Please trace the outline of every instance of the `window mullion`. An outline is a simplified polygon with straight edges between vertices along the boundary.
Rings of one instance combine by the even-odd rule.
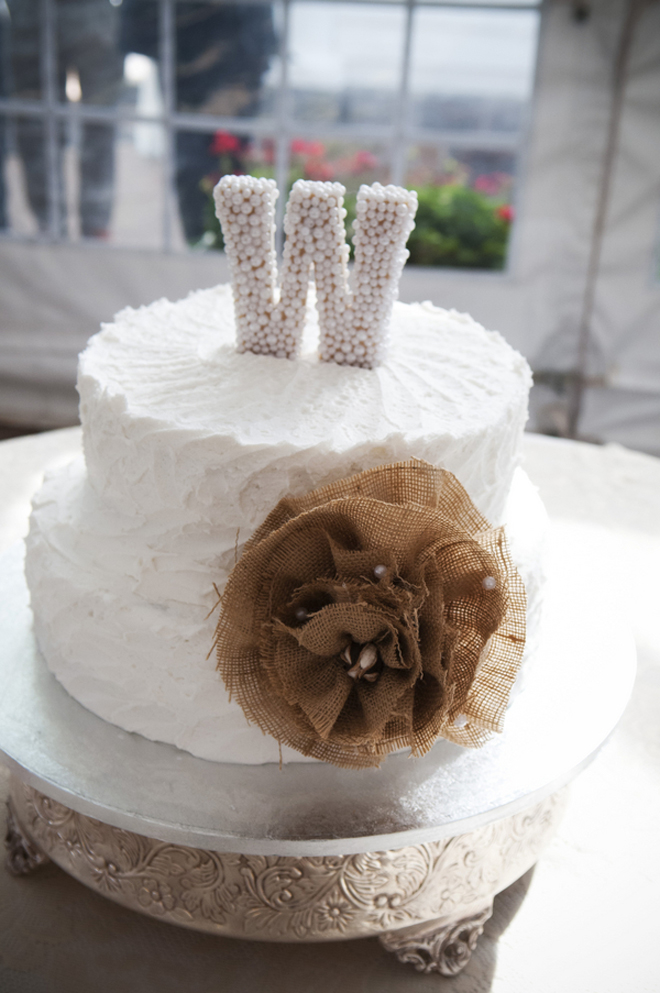
[[[56,114],[58,81],[57,75],[56,28],[55,0],[41,0],[42,28],[40,42],[40,54],[42,81],[45,98],[45,114],[43,118],[44,132],[46,174],[44,178],[47,185],[48,197],[48,228],[50,236],[55,240],[61,240],[63,232],[62,219],[60,152],[60,123]]]
[[[401,82],[398,97],[392,146],[392,173],[391,180],[394,185],[403,186],[406,155],[406,129],[411,56],[413,20],[415,7],[415,0],[408,0],[406,7],[406,16],[401,75]]]
[[[289,171],[291,124],[291,108],[289,88],[289,43],[290,21],[290,0],[283,0],[282,38],[280,44],[281,69],[277,110],[277,135],[275,145],[275,177],[280,194],[276,206],[276,244],[278,255],[281,255],[283,244],[283,222]]]
[[[163,247],[165,251],[171,251],[173,246],[174,209],[175,199],[175,133],[173,121],[173,115],[175,111],[175,0],[160,0],[159,13],[159,42],[164,111],[163,116],[163,123],[165,131],[165,145],[163,161],[163,177],[164,185],[162,231]]]

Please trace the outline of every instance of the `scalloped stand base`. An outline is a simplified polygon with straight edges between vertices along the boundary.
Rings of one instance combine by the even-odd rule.
[[[492,916],[493,906],[492,900],[484,909],[460,920],[445,923],[441,920],[379,935],[380,942],[385,949],[394,953],[400,962],[413,965],[416,970],[425,974],[436,972],[448,977],[457,975],[467,964],[487,921]]]
[[[11,802],[8,805],[7,824],[5,838],[7,852],[5,867],[9,873],[16,876],[27,875],[51,861],[49,857],[35,846],[21,828],[16,819]]]
[[[50,859],[84,884],[126,907],[181,926],[221,935],[268,941],[321,941],[378,936],[384,948],[422,972],[454,976],[466,965],[492,909],[493,896],[527,871],[555,832],[564,807],[565,791],[552,795],[527,810],[456,837],[393,850],[340,856],[260,856],[218,852],[163,842],[105,824],[70,809],[14,778],[11,782],[7,869],[17,875],[27,874]]]

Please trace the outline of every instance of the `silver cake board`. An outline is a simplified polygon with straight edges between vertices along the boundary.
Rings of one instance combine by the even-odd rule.
[[[327,940],[375,934],[402,959],[422,970],[453,974],[466,963],[496,894],[532,866],[558,823],[562,788],[592,760],[621,717],[631,692],[635,669],[635,646],[608,594],[607,577],[586,587],[577,562],[554,562],[547,587],[540,648],[508,713],[504,732],[478,751],[441,741],[422,759],[391,755],[380,769],[344,770],[318,763],[246,765],[211,762],[109,725],[72,699],[49,672],[37,648],[22,567],[21,545],[2,556],[0,610],[3,645],[0,661],[0,752],[13,773],[12,800],[15,819],[9,860],[15,871],[31,868],[48,856],[86,883],[125,905],[195,929],[268,940]]]

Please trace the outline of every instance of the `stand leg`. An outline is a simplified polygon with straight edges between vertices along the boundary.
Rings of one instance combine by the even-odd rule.
[[[10,874],[19,876],[28,874],[50,861],[47,855],[43,854],[23,832],[13,812],[10,803],[8,805],[7,827],[5,841],[8,851],[5,867]]]
[[[486,923],[492,914],[493,908],[492,902],[480,912],[460,920],[445,924],[438,921],[422,924],[383,934],[378,938],[385,949],[394,953],[399,961],[413,965],[417,971],[425,973],[437,972],[448,977],[457,975],[467,964]]]

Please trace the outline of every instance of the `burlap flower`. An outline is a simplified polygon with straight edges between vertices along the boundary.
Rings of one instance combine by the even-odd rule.
[[[525,635],[525,591],[509,557],[502,529],[491,529],[453,475],[420,460],[373,468],[305,495],[282,499],[245,547],[224,591],[216,638],[218,667],[231,696],[263,731],[304,754],[345,767],[378,766],[386,754],[409,745],[415,755],[424,754],[440,735],[462,745],[478,746],[501,727],[509,693],[521,661]]]

